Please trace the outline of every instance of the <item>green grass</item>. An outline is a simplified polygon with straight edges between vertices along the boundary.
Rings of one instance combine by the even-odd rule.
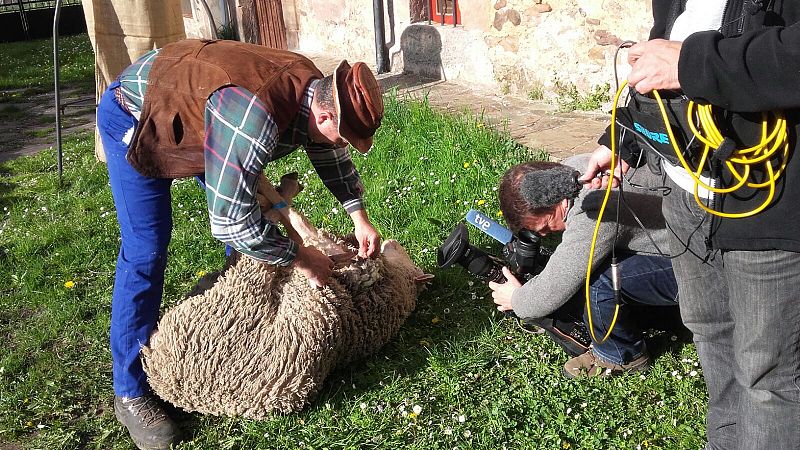
[[[609,95],[608,91],[610,87],[608,84],[595,86],[590,93],[581,93],[573,83],[565,83],[556,81],[555,86],[555,90],[558,96],[557,101],[560,111],[594,111],[599,109],[603,103],[609,100]]]
[[[45,39],[22,42],[0,43],[0,102],[19,100],[34,94],[51,91],[54,85],[52,40]],[[74,35],[59,38],[60,82],[63,86],[76,84],[94,86],[94,58],[87,34]]]
[[[543,100],[544,98],[544,89],[542,85],[537,83],[530,88],[527,93],[527,98],[534,101]]]
[[[387,98],[387,110],[373,153],[353,156],[366,185],[369,215],[384,237],[398,239],[417,263],[437,276],[398,336],[373,357],[331,374],[317,401],[302,412],[260,421],[175,413],[189,437],[180,449],[339,449],[343,448],[486,449],[636,449],[699,449],[704,443],[705,392],[694,346],[672,341],[667,334],[654,335],[649,347],[660,354],[648,376],[625,376],[608,380],[568,381],[560,373],[567,356],[545,336],[527,334],[495,312],[488,288],[460,269],[437,270],[434,250],[471,207],[495,216],[499,208],[494,188],[505,168],[531,157],[529,151],[484,127],[475,117],[447,117],[432,111],[426,103]],[[113,418],[110,353],[107,345],[111,290],[118,243],[118,232],[105,167],[94,160],[91,134],[70,137],[65,145],[65,186],[58,186],[53,152],[0,164],[0,396],[0,448],[63,449],[133,449],[124,429]],[[174,230],[166,279],[164,307],[176,304],[202,273],[219,269],[223,263],[223,247],[209,235],[203,195],[191,179],[173,185]],[[306,187],[297,200],[297,207],[318,226],[341,233],[350,231],[349,218],[316,178],[301,151],[267,167],[273,181],[287,171],[298,170]],[[499,255],[499,247],[471,228],[472,243]],[[417,418],[408,415],[416,405],[422,408]]]
[[[43,128],[45,129],[33,130],[27,130],[23,133],[28,136],[34,138],[44,138],[51,135],[55,132],[55,128]]]

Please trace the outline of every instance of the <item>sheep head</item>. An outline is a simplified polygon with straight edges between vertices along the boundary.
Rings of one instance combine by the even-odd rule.
[[[428,282],[435,277],[431,274],[427,274],[420,268],[416,266],[406,251],[404,247],[401,246],[399,242],[393,239],[390,239],[383,242],[381,248],[381,253],[385,260],[386,264],[395,265],[401,270],[407,273],[409,277],[415,281],[417,288],[417,294],[426,288]]]

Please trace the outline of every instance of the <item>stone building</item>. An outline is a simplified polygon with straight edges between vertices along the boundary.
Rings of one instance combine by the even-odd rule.
[[[478,84],[485,88],[537,98],[560,95],[565,90],[587,93],[605,90],[614,85],[614,59],[617,47],[624,40],[641,40],[646,38],[652,19],[649,2],[635,0],[288,0],[183,0],[187,35],[210,37],[206,10],[210,11],[218,27],[225,15],[235,22],[242,40],[283,46],[303,52],[331,54],[371,62],[374,68],[380,65],[376,44],[374,5],[383,3],[385,34],[384,70],[412,72],[459,82]],[[620,64],[621,76],[625,71],[625,64]]]

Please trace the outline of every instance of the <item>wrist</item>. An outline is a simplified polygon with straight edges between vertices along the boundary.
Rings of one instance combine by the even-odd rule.
[[[365,225],[370,223],[365,209],[359,209],[350,213],[351,220],[353,221],[354,225],[358,226]]]
[[[307,247],[298,244],[296,253],[291,265],[296,266],[294,267],[302,268],[306,266],[308,261],[308,251]]]

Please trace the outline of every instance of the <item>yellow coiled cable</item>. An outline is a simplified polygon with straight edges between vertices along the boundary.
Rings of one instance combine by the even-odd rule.
[[[788,163],[789,146],[786,120],[781,112],[774,113],[774,125],[770,130],[768,114],[764,113],[760,143],[744,149],[737,149],[725,161],[726,166],[738,182],[726,188],[712,186],[702,181],[700,175],[704,166],[712,152],[720,147],[724,139],[714,121],[712,105],[699,105],[690,101],[687,110],[687,121],[693,134],[704,146],[696,169],[691,168],[678,147],[662,100],[657,90],[652,92],[656,99],[672,146],[683,168],[694,180],[694,195],[696,203],[706,212],[723,218],[743,218],[752,216],[764,210],[773,201],[776,183]],[[699,191],[700,186],[709,191],[716,193],[731,193],[745,186],[753,188],[768,188],[769,192],[766,199],[757,207],[749,211],[738,213],[726,213],[707,207],[700,198]],[[766,174],[766,179],[760,182],[750,179],[754,172],[753,168],[760,164]],[[777,171],[773,166],[773,158],[781,147],[784,151]],[[694,114],[695,110],[702,131],[698,130],[694,123]]]

